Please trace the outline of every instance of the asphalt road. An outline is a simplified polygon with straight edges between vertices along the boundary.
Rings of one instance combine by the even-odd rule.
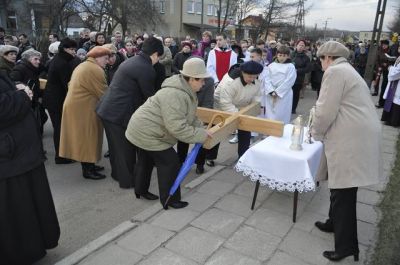
[[[68,165],[55,165],[54,160],[54,149],[52,139],[52,127],[49,120],[45,127],[45,131],[43,140],[48,159],[46,162],[46,168],[56,208],[61,229],[61,236],[58,247],[52,250],[49,250],[47,256],[37,263],[37,265],[53,264],[77,250],[93,240],[99,237],[123,222],[130,219],[135,215],[155,203],[135,198],[133,190],[120,189],[117,183],[110,176],[110,164],[108,159],[103,158],[98,164],[105,166],[106,179],[97,181],[85,179],[81,176],[81,168],[80,163],[76,163]],[[225,140],[221,145],[218,158],[215,163],[222,163],[233,162],[236,157],[236,145],[230,144]],[[315,104],[316,96],[316,92],[308,89],[305,92],[305,98],[300,100],[297,113],[308,115],[309,109]],[[150,191],[158,194],[156,179],[154,169]],[[193,169],[186,179],[184,183],[191,182],[196,176]],[[107,144],[104,136],[103,153],[107,150]]]

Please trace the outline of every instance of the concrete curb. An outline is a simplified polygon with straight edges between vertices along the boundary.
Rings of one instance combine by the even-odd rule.
[[[125,221],[116,227],[101,236],[93,241],[89,243],[75,252],[55,264],[58,265],[70,265],[77,264],[91,254],[117,238],[123,234],[137,227],[139,223],[135,223],[130,221]]]

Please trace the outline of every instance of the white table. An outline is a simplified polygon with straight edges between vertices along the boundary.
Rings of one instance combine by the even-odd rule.
[[[303,150],[299,151],[291,150],[289,147],[291,143],[291,134],[293,125],[289,124],[284,126],[284,133],[283,137],[268,137],[262,141],[248,149],[239,160],[235,167],[237,171],[243,172],[243,175],[248,176],[251,180],[256,182],[256,185],[251,208],[253,210],[260,184],[279,191],[285,191],[294,192],[293,222],[297,221],[296,220],[298,192],[315,191],[315,177],[317,173],[323,149],[322,143],[314,140],[312,144],[302,143]],[[306,135],[307,128],[304,129]]]

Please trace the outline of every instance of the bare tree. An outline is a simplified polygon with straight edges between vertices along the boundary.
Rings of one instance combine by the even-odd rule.
[[[225,29],[227,25],[228,18],[229,16],[229,20],[233,14],[232,9],[234,8],[233,3],[236,1],[232,0],[218,0],[217,17],[218,22],[217,29],[218,32],[223,32]]]
[[[261,24],[258,28],[257,33],[257,37],[261,37],[262,33],[265,33],[264,39],[266,39],[271,29],[271,26],[275,26],[286,23],[291,19],[295,17],[295,14],[293,14],[293,10],[297,7],[297,1],[272,0],[270,0],[265,3],[264,8],[264,19]]]
[[[235,15],[235,17],[238,23],[238,31],[239,35],[237,37],[239,40],[243,38],[243,31],[242,33],[243,25],[243,20],[248,16],[250,12],[256,9],[260,3],[260,0],[238,0],[236,2],[232,8],[232,11]]]
[[[150,25],[154,25],[160,21],[160,17],[156,11],[155,2],[146,0],[95,0],[91,1],[83,0],[75,0],[82,12],[85,12],[89,15],[91,22],[96,21],[98,31],[105,31],[109,28],[102,26],[107,25],[111,22],[112,26],[108,29],[111,31],[115,29],[119,24],[121,27],[124,35],[127,30],[129,25],[137,26]]]
[[[78,11],[75,6],[75,0],[60,0],[58,1],[46,0],[46,8],[45,10],[47,17],[48,15],[49,23],[48,33],[53,32],[65,36],[67,33],[67,29],[69,25],[70,18],[75,15],[78,15]]]

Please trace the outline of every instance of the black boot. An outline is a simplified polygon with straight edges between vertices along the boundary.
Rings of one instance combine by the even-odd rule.
[[[89,179],[98,180],[106,178],[106,176],[100,173],[99,173],[95,170],[95,166],[94,163],[86,163],[82,162],[82,169],[83,177]]]

